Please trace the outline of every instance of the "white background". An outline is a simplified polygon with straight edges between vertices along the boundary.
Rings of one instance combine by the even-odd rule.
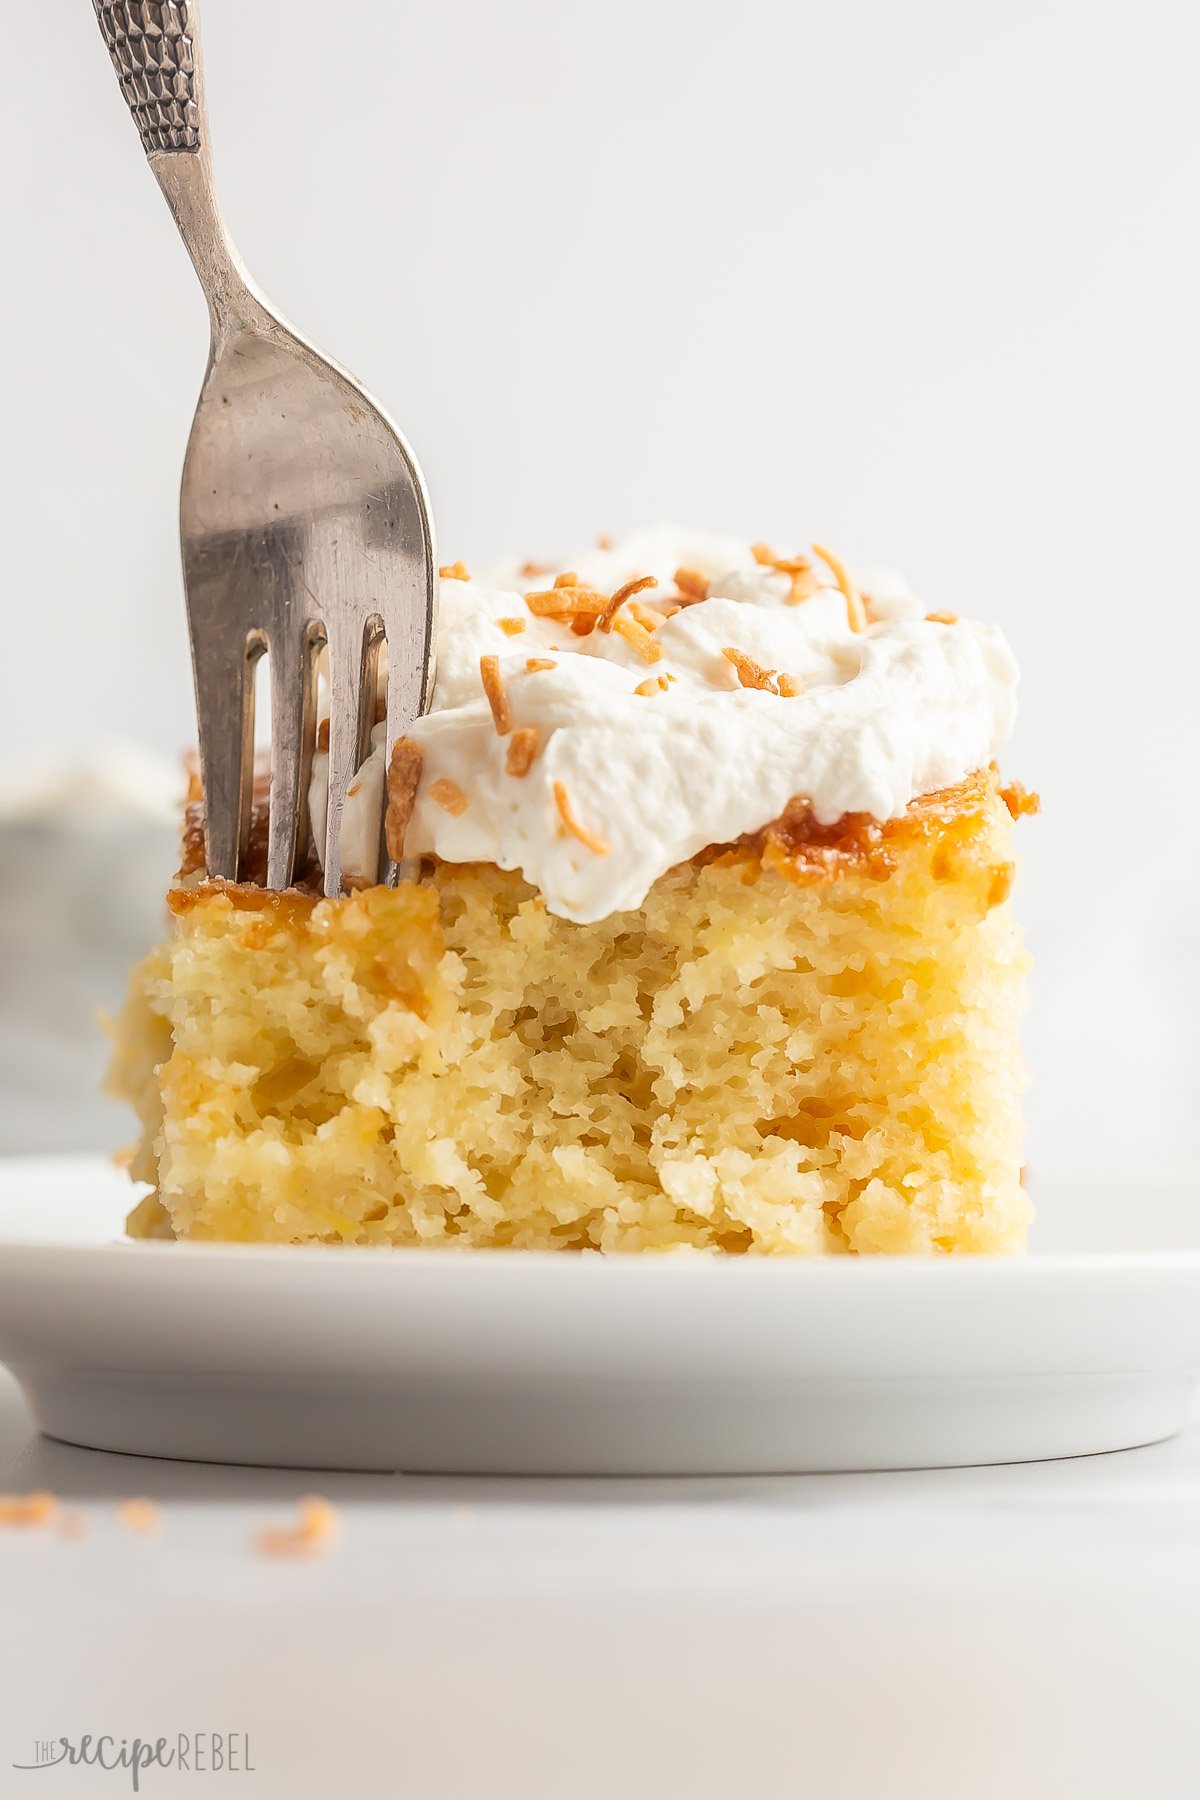
[[[1188,0],[1012,0],[1002,8],[938,0],[782,0],[467,1],[437,8],[386,0],[204,0],[210,107],[221,187],[238,244],[264,287],[304,329],[362,375],[405,426],[431,482],[443,559],[568,548],[594,533],[670,518],[795,544],[816,534],[854,560],[901,566],[932,605],[1000,620],[1025,668],[1024,715],[1004,766],[1044,793],[1045,815],[1020,830],[1027,864],[1020,902],[1038,963],[1029,1045],[1032,1169],[1190,1168],[1196,1155],[1197,995],[1194,671],[1200,634],[1192,520],[1197,482],[1200,146],[1195,110],[1200,24]],[[122,105],[86,0],[7,8],[0,86],[0,158],[8,193],[3,388],[6,619],[0,768],[130,734],[173,754],[190,738],[190,697],[173,515],[177,474],[205,353],[204,306]]]
[[[986,1469],[762,1479],[540,1480],[322,1474],[315,1479],[341,1512],[342,1541],[312,1562],[271,1561],[253,1552],[256,1532],[289,1523],[312,1475],[139,1460],[41,1441],[0,1370],[0,1482],[19,1491],[51,1489],[87,1527],[75,1542],[50,1532],[0,1533],[6,1630],[0,1635],[0,1790],[7,1800],[127,1800],[129,1776],[76,1769],[10,1774],[49,1735],[248,1732],[255,1775],[231,1780],[148,1771],[141,1782],[147,1800],[604,1800],[1196,1800],[1200,1779],[1195,1727],[1200,1569],[1200,1434],[1122,1455]],[[148,1539],[121,1529],[112,1502],[139,1492],[161,1507],[161,1531]]]

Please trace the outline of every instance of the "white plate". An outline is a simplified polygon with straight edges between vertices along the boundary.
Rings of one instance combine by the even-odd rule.
[[[120,1242],[130,1187],[95,1159],[0,1161],[0,1355],[22,1383],[44,1432],[77,1444],[158,1456],[304,1467],[534,1473],[715,1473],[918,1467],[1057,1457],[1127,1447],[1173,1435],[1187,1418],[1200,1356],[1200,1248],[1192,1193],[1039,1195],[1043,1251],[1025,1259],[833,1260],[584,1257],[524,1252],[380,1251]],[[1102,1246],[1148,1218],[1157,1221],[1153,1246],[1123,1252]],[[1063,1251],[1072,1234],[1090,1253]]]

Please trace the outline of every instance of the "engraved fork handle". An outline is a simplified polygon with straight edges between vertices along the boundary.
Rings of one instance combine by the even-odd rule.
[[[92,0],[96,16],[150,166],[166,198],[208,300],[214,336],[268,310],[249,277],[232,242],[216,196],[208,140],[196,0]]]
[[[126,102],[138,128],[147,155],[157,152],[198,152],[203,134],[199,49],[187,0],[93,0],[100,28],[110,52]]]

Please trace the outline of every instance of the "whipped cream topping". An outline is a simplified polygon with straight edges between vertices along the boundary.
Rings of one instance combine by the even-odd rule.
[[[954,782],[993,759],[1015,718],[1016,665],[1002,634],[992,625],[932,619],[901,577],[890,571],[859,571],[854,579],[869,608],[866,629],[852,630],[846,597],[816,562],[816,589],[797,603],[790,574],[764,565],[738,540],[659,530],[584,552],[559,566],[604,595],[645,574],[658,580],[636,602],[667,609],[680,567],[707,581],[708,595],[653,626],[649,640],[602,629],[576,636],[567,620],[534,615],[523,596],[552,586],[556,569],[532,576],[513,565],[472,580],[443,579],[433,708],[408,733],[424,753],[422,776],[406,837],[406,853],[520,870],[558,915],[584,924],[640,905],[659,876],[706,847],[764,827],[802,796],[823,825],[851,812],[894,818],[918,795]],[[384,789],[382,728],[377,728],[372,755],[357,777],[343,820],[343,857],[349,874],[372,870]],[[513,727],[536,731],[537,752],[526,774],[508,773],[511,733],[501,736],[480,673],[484,658],[495,658]],[[311,807],[318,842],[324,817],[325,758],[316,758]],[[743,686],[747,673],[773,675],[770,686]]]

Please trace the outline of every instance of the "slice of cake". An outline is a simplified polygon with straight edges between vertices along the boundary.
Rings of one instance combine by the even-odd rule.
[[[1020,1248],[1031,1212],[1021,1182],[1019,1021],[1027,965],[1011,912],[1013,822],[1035,803],[997,776],[992,761],[1013,720],[1016,666],[995,629],[926,612],[894,575],[853,578],[832,555],[778,556],[763,546],[655,533],[575,558],[569,566],[471,580],[461,565],[444,571],[435,704],[384,766],[381,743],[358,779],[342,840],[350,880],[369,867],[386,795],[388,842],[413,860],[414,880],[323,900],[312,880],[284,895],[203,879],[202,819],[193,798],[168,939],[140,967],[116,1034],[115,1086],[136,1104],[144,1131],[131,1171],[154,1188],[129,1222],[134,1234],[285,1242],[795,1253],[990,1251]],[[318,841],[323,799],[319,756],[312,789]]]

